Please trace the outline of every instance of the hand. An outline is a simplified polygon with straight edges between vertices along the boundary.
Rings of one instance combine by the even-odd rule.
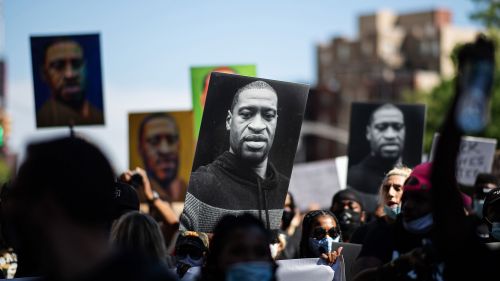
[[[339,247],[337,250],[329,253],[325,253],[321,254],[321,258],[330,266],[334,264],[339,256],[340,256],[343,249],[343,247]]]
[[[133,174],[137,173],[137,174],[141,175],[142,181],[142,188],[144,192],[145,196],[148,201],[153,200],[153,193],[150,181],[149,180],[146,173],[142,168],[137,167],[133,170],[128,170],[121,174],[119,178],[120,180],[129,184]]]
[[[142,178],[143,185],[143,189],[147,200],[149,201],[153,200],[154,196],[153,195],[153,191],[148,177],[144,169],[140,168],[141,167],[136,167],[134,171],[136,173],[140,174]]]

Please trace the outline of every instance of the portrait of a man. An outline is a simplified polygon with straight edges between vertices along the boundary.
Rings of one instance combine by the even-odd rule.
[[[130,149],[131,151],[130,168],[143,167],[147,174],[154,190],[157,191],[161,198],[168,201],[183,201],[186,190],[187,176],[191,163],[193,146],[192,127],[192,114],[189,112],[155,112],[153,113],[135,113],[129,115],[130,137],[131,142]],[[181,166],[184,168],[181,173]]]
[[[425,108],[420,105],[396,105],[388,103],[384,104],[365,104],[355,103],[352,108],[351,121],[351,140],[349,146],[349,165],[347,182],[348,186],[358,191],[363,195],[368,206],[375,207],[378,191],[384,175],[396,165],[401,164],[410,166],[420,163],[422,150],[423,127],[425,115]],[[362,112],[369,112],[367,120],[362,125],[361,118]],[[406,151],[407,143],[411,144]],[[364,150],[364,154],[358,153]]]
[[[37,127],[104,124],[104,116],[102,108],[102,92],[100,68],[99,43],[98,35],[84,35],[80,36],[31,37],[36,113]],[[85,46],[98,44],[92,48]]]
[[[282,161],[294,161],[288,157],[275,157],[270,153],[276,146],[280,147],[287,146],[286,150],[291,151],[286,142],[279,145],[275,142],[278,132],[277,127],[281,126],[281,114],[285,112],[280,101],[280,96],[274,85],[269,81],[227,74],[218,73],[212,75],[211,81],[215,78],[215,85],[233,79],[239,85],[232,94],[232,99],[225,109],[225,115],[222,119],[225,132],[224,136],[228,143],[227,149],[215,157],[213,161],[197,167],[195,163],[190,179],[184,210],[181,216],[181,229],[210,232],[217,222],[223,215],[231,213],[236,215],[249,212],[261,219],[268,228],[273,229],[279,228],[283,206],[289,182],[291,167],[283,171],[278,169],[275,160]],[[296,148],[307,92],[307,88],[302,85],[297,85],[298,89],[290,93],[290,100],[300,102],[305,102],[295,106],[299,111],[300,118],[294,124],[289,124],[292,134],[288,135],[289,141]],[[212,121],[205,118],[200,135],[195,162],[200,159],[198,148],[203,150],[204,134],[206,128],[204,124]],[[218,103],[213,99],[211,104],[209,94],[206,109],[210,113],[209,107]],[[287,124],[286,119],[282,123]]]

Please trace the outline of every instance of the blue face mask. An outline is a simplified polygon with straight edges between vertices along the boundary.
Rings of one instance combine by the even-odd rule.
[[[268,281],[272,280],[273,276],[273,265],[269,262],[243,262],[232,265],[228,268],[226,274],[226,281]]]
[[[383,209],[385,214],[390,218],[394,220],[395,220],[397,216],[401,211],[401,206],[398,204],[394,204],[393,207],[390,207],[386,205],[384,205]]]
[[[493,222],[492,225],[492,229],[490,233],[491,236],[497,240],[500,241],[500,222]]]
[[[433,218],[432,213],[431,213],[424,216],[411,221],[407,222],[403,220],[403,227],[409,232],[415,234],[423,234],[429,232],[432,227],[433,223]]]
[[[334,239],[328,236],[319,240],[311,237],[309,239],[309,245],[310,249],[314,255],[319,256],[324,253],[329,253],[333,251],[333,242],[339,242],[340,238],[340,236],[338,236]]]

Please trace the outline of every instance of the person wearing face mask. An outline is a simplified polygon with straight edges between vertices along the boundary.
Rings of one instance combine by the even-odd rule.
[[[182,281],[193,280],[199,273],[199,271],[204,262],[208,252],[209,242],[208,237],[205,233],[190,231],[181,231],[177,239],[175,248],[176,266],[176,273]]]
[[[432,244],[431,242],[434,235],[433,229],[434,223],[432,212],[431,189],[430,176],[432,165],[431,163],[423,163],[415,167],[404,183],[403,189],[404,191],[401,198],[401,214],[397,216],[395,221],[386,228],[374,230],[367,234],[363,247],[358,257],[354,266],[354,271],[357,273],[354,280],[366,280],[367,276],[371,276],[374,278],[379,274],[391,274],[390,270],[393,262],[397,260],[406,262],[412,258],[414,249],[430,248]],[[430,273],[433,276],[441,274],[438,263],[429,262],[421,266],[422,272],[413,272],[411,266],[401,267],[407,273],[420,276],[425,275],[427,278]]]
[[[345,189],[340,191],[335,194],[332,200],[332,204],[329,210],[335,215],[339,222],[340,228],[342,231],[342,237],[344,242],[349,242],[352,235],[360,226],[364,224],[365,220],[365,214],[361,200],[356,194],[356,193],[349,189]]]
[[[299,248],[301,233],[301,215],[299,209],[296,207],[294,198],[292,194],[288,192],[285,200],[285,204],[281,224],[280,231],[278,236],[278,240],[284,240],[285,244],[285,248],[277,257],[277,259],[295,259],[299,258]]]
[[[390,225],[396,221],[396,217],[401,211],[401,199],[403,192],[403,186],[405,181],[412,171],[410,168],[403,166],[399,166],[390,170],[385,176],[379,189],[379,203],[382,207],[383,211],[383,215],[368,223],[363,225],[356,230],[352,236],[350,242],[352,243],[363,244],[368,233],[372,231],[378,231],[378,229],[387,229]]]
[[[497,178],[493,174],[485,173],[481,173],[477,175],[476,180],[474,185],[473,200],[473,204],[474,212],[477,216],[482,217],[482,212],[485,199],[491,190],[500,186]]]
[[[223,216],[214,229],[209,251],[205,264],[202,268],[201,277],[200,281],[275,281],[277,265],[271,256],[270,245],[270,236],[263,223],[257,218],[252,215],[247,213],[239,216],[229,215]]]
[[[489,239],[485,242],[500,242],[500,188],[494,188],[487,194],[484,203],[482,212],[483,220],[486,224],[488,228],[489,232]]]
[[[337,219],[333,213],[327,210],[315,210],[307,213],[303,220],[302,231],[302,235],[300,243],[300,258],[321,258],[324,262],[332,267],[335,272],[340,271],[341,264],[337,261],[340,257],[342,253],[342,246],[335,250],[334,248],[333,242],[342,242],[342,233]],[[334,275],[334,280],[340,279],[341,274]]]

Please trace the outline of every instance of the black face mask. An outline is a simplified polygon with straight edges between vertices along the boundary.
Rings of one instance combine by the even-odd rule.
[[[295,212],[293,211],[284,210],[283,212],[282,219],[282,223],[281,228],[282,230],[286,230],[290,225],[295,215]]]
[[[335,214],[339,222],[342,233],[342,236],[344,240],[348,240],[352,234],[361,224],[361,214],[350,209],[345,209],[340,212],[336,212]]]

